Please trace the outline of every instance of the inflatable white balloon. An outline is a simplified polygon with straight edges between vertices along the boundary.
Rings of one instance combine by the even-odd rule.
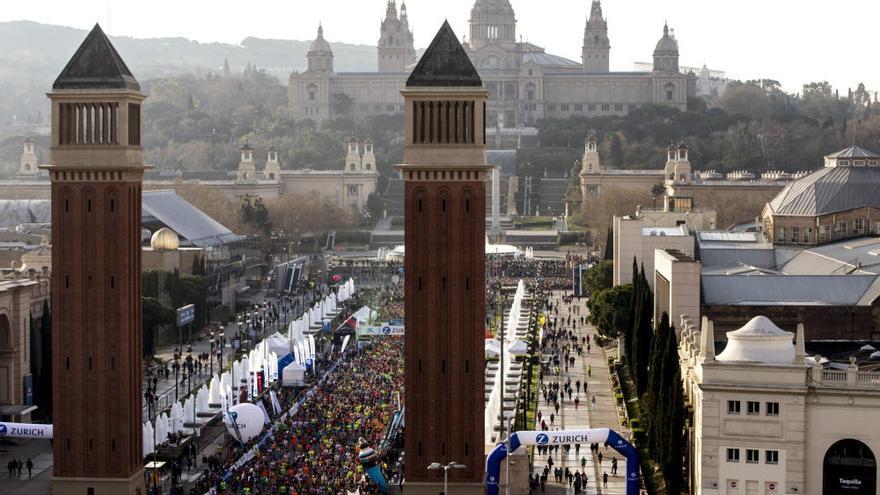
[[[236,428],[240,437],[241,441],[245,443],[259,435],[263,428],[264,424],[264,415],[261,409],[256,405],[249,403],[243,403],[231,407],[225,416],[224,421],[230,434],[234,437],[238,438],[236,434]]]

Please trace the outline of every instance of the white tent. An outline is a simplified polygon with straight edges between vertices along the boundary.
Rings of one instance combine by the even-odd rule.
[[[145,458],[148,455],[153,452],[154,448],[154,430],[152,425],[149,421],[144,423],[143,428],[143,454]]]
[[[282,386],[303,386],[305,383],[305,368],[300,363],[294,362],[285,367],[282,373]]]

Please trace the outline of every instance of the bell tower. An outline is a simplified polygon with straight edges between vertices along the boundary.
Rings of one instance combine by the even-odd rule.
[[[51,160],[47,168],[51,181],[52,207],[52,252],[53,400],[64,412],[54,417],[54,458],[52,494],[144,495],[142,436],[141,353],[142,342],[141,303],[141,195],[144,167],[141,143],[141,108],[144,98],[139,85],[100,27],[96,25],[59,75],[48,95],[51,101]]]
[[[425,470],[430,463],[458,463],[467,467],[449,471],[449,493],[482,495],[485,461],[484,405],[485,263],[485,182],[490,169],[485,160],[485,109],[488,93],[450,25],[445,22],[410,76],[403,91],[406,110],[404,163],[398,166],[405,182],[405,274],[405,306],[407,325],[405,340],[405,387],[407,391],[405,419],[405,493],[435,495],[443,490],[444,474],[439,470]]]
[[[603,17],[600,0],[593,0],[590,14],[585,27],[582,51],[583,67],[585,73],[605,73],[609,72],[610,52],[610,42],[608,36],[608,31],[607,22]]]
[[[24,139],[22,153],[20,159],[20,167],[18,172],[16,175],[16,179],[23,180],[30,180],[34,179],[39,175],[38,162],[34,144],[30,137]]]

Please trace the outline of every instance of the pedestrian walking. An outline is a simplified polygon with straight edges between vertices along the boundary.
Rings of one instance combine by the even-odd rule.
[[[579,397],[575,397],[574,402],[576,411],[577,410],[578,410],[580,399],[579,401]]]
[[[611,465],[611,471],[612,475],[616,476],[617,474],[617,466],[618,464],[616,456],[615,458],[612,458]]]
[[[603,489],[607,488],[608,477],[608,473],[607,472],[603,472]]]
[[[32,475],[33,464],[32,459],[28,458],[27,462],[26,463],[26,468],[28,472],[28,478],[31,479]]]
[[[597,457],[599,465],[601,466],[603,458],[603,454],[600,452],[598,452]]]
[[[592,410],[595,410],[596,406],[596,396],[592,394],[591,403]]]

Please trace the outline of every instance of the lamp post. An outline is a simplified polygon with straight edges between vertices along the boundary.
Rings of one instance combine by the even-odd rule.
[[[213,378],[213,357],[215,349],[215,345],[214,330],[209,330],[209,342],[210,346],[209,357],[209,373]]]
[[[445,465],[437,462],[432,463],[426,468],[429,470],[443,470],[444,474],[444,487],[443,494],[446,495],[448,494],[448,471],[452,469],[466,469],[466,465],[455,463],[457,462],[453,461]]]

